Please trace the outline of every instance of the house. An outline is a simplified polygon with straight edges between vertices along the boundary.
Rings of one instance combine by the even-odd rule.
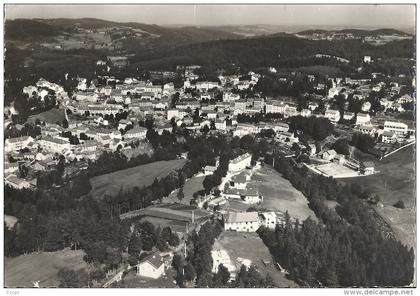
[[[19,178],[15,175],[11,174],[5,178],[5,185],[8,185],[14,188],[19,189],[29,188],[31,186],[29,182],[23,179]]]
[[[345,163],[345,156],[342,154],[336,154],[333,158],[333,162],[337,163],[341,165]]]
[[[327,151],[322,154],[322,158],[325,160],[331,161],[337,154],[338,153],[334,150],[332,149]]]
[[[395,143],[397,139],[397,137],[395,133],[391,131],[386,131],[384,130],[382,134],[382,142],[385,143]]]
[[[225,92],[223,95],[223,102],[232,102],[236,101],[240,99],[240,95],[239,94],[235,94],[230,92]]]
[[[241,174],[234,176],[231,180],[229,185],[234,188],[237,189],[245,189],[247,185],[247,176],[245,173],[241,173]]]
[[[371,56],[364,56],[363,61],[365,63],[371,63],[372,61]]]
[[[287,143],[291,145],[294,143],[298,143],[299,142],[299,138],[294,135],[294,133],[288,132],[278,132],[276,135],[276,140],[280,141],[281,142]]]
[[[261,195],[259,195],[258,189],[255,187],[247,187],[243,192],[241,195],[241,199],[244,203],[249,204],[255,204],[259,203],[263,201],[263,196]]]
[[[24,137],[8,138],[5,141],[4,147],[5,151],[5,152],[18,151],[25,148],[31,143],[35,140],[30,136],[22,136]]]
[[[4,174],[10,174],[15,172],[19,170],[19,166],[17,162],[13,163],[5,162],[4,165]]]
[[[164,263],[163,259],[159,254],[155,253],[142,259],[136,267],[137,269],[137,275],[139,276],[151,278],[156,279],[160,278],[164,273]]]
[[[251,232],[255,232],[260,227],[261,223],[259,217],[258,212],[229,212],[224,218],[225,222],[224,223],[224,227],[225,231]]]
[[[275,212],[264,212],[259,214],[262,226],[266,227],[270,229],[275,229],[275,228],[277,224],[277,216]]]
[[[219,119],[219,118],[215,120],[215,126],[217,130],[226,130],[226,120],[222,119]]]
[[[234,172],[238,172],[246,168],[247,167],[251,166],[251,160],[252,156],[250,153],[246,153],[234,159],[229,163],[229,171]]]
[[[344,112],[343,117],[344,120],[348,120],[348,121],[353,119],[354,117],[354,113],[350,112]]]
[[[374,163],[370,161],[365,161],[367,162],[362,162],[360,166],[360,173],[366,175],[373,174],[375,172],[374,169]]]
[[[369,123],[371,119],[369,114],[362,113],[358,113],[356,117],[356,125],[363,125]]]
[[[132,122],[126,119],[121,119],[118,124],[118,128],[116,129],[121,130],[119,129],[125,130],[126,127],[133,124],[132,123]]]
[[[317,149],[315,144],[309,144],[308,147],[309,145],[309,149],[310,155],[312,155],[316,154],[316,151]]]
[[[389,131],[394,133],[398,135],[403,135],[407,133],[408,129],[408,125],[400,122],[385,121],[384,126],[384,131]]]
[[[147,128],[141,127],[136,127],[138,128],[134,128],[127,131],[124,136],[124,139],[139,139],[141,140],[146,138],[147,130]]]
[[[368,134],[372,136],[375,134],[376,130],[373,126],[367,125],[361,125],[357,127],[356,126],[356,130],[361,133],[366,134]]]
[[[338,122],[340,119],[340,112],[337,110],[329,109],[328,111],[327,109],[324,116],[332,122]]]

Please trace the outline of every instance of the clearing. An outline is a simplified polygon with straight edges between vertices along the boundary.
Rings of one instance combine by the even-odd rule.
[[[416,221],[415,182],[415,145],[405,148],[384,159],[379,160],[369,155],[361,155],[364,160],[369,160],[375,162],[375,170],[381,171],[377,174],[363,177],[342,179],[341,181],[351,184],[356,183],[376,194],[380,195],[382,206],[375,207],[376,211],[388,222],[393,229],[397,238],[403,243],[411,247],[415,246]],[[392,206],[399,200],[403,201],[405,205],[405,209],[399,209]]]
[[[5,256],[5,287],[11,288],[14,287],[32,287],[34,286],[33,282],[39,281],[39,287],[58,287],[59,283],[59,280],[57,276],[59,269],[66,267],[74,270],[78,270],[83,268],[87,268],[87,264],[83,260],[84,252],[81,250],[76,250],[64,249],[64,250],[53,252],[46,252],[34,253],[11,258]]]
[[[29,116],[28,120],[26,120],[30,123],[35,123],[36,119],[38,119],[42,122],[53,124],[57,123],[61,124],[65,118],[65,109],[61,108],[53,108],[47,111],[34,115]]]
[[[257,233],[253,232],[251,233],[223,232],[214,244],[213,249],[225,249],[228,253],[232,262],[236,267],[238,272],[241,265],[240,261],[244,259],[250,260],[252,264],[256,266],[263,276],[268,274],[272,277],[274,282],[277,287],[299,287],[296,283],[286,278],[286,274],[281,272],[275,267],[275,263],[268,249],[260,238]],[[265,265],[263,262],[270,262],[270,264]]]
[[[184,198],[180,201],[177,197],[177,196],[179,189],[178,189],[173,192],[166,198],[164,198],[163,202],[168,203],[172,203],[176,202],[189,205],[194,193],[198,191],[203,190],[203,180],[205,179],[205,175],[197,175],[199,176],[194,176],[186,181],[183,188]]]
[[[148,186],[152,184],[156,178],[160,179],[177,170],[183,167],[186,162],[186,159],[176,159],[178,160],[159,161],[122,170],[94,177],[89,180],[92,186],[92,190],[89,194],[96,199],[101,199],[104,195],[108,195],[112,196],[117,195],[120,190],[129,190],[135,187],[141,188],[144,186]]]
[[[309,207],[307,198],[299,191],[292,186],[292,184],[270,166],[264,165],[253,173],[250,184],[257,186],[260,194],[263,195],[263,202],[255,207],[282,213],[288,212],[291,217],[302,221],[310,217],[317,222],[317,218],[313,211]],[[230,207],[240,211],[246,211],[251,205],[243,203],[232,199],[228,202]]]

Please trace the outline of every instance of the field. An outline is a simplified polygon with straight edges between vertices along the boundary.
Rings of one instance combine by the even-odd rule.
[[[49,124],[58,122],[61,124],[62,122],[65,118],[65,109],[58,108],[60,109],[53,108],[53,109],[34,115],[29,116],[28,121],[28,122],[33,123],[35,123],[36,119],[38,119],[42,122],[51,123]]]
[[[189,205],[194,193],[203,189],[203,185],[202,184],[205,177],[204,175],[200,176],[194,176],[186,181],[183,188],[184,198],[180,201],[177,197],[178,190],[176,190],[170,194],[167,198],[164,199],[164,202],[170,202],[168,203],[178,202]]]
[[[287,211],[292,218],[296,218],[302,221],[309,217],[317,221],[316,217],[312,210],[308,206],[308,202],[305,196],[299,191],[295,189],[289,181],[285,179],[278,172],[266,165],[255,171],[251,179],[251,183],[257,184],[260,193],[264,198],[262,203],[258,207],[265,209],[283,213]],[[230,201],[230,206],[239,210],[244,211],[251,206],[238,201]]]
[[[54,252],[48,252],[34,253],[11,258],[5,257],[5,287],[34,287],[33,282],[39,281],[39,287],[57,287],[59,283],[57,273],[60,268],[65,267],[77,270],[88,267],[87,265],[83,260],[84,253],[80,250],[76,251],[65,249],[65,250]]]
[[[213,249],[221,248],[226,250],[231,258],[231,262],[236,265],[238,271],[241,264],[239,263],[238,258],[247,259],[251,261],[263,275],[269,274],[273,279],[277,287],[299,287],[296,283],[286,278],[284,273],[282,273],[274,266],[274,262],[268,249],[256,233],[223,232],[219,238],[215,242]],[[271,264],[265,265],[262,260],[271,262]]]
[[[330,176],[334,178],[342,178],[359,176],[359,175],[358,171],[356,171],[347,167],[346,166],[335,163],[329,163],[320,165],[314,167],[314,169],[319,171],[320,172],[324,175]]]
[[[163,227],[170,226],[174,230],[178,232],[182,232],[186,230],[186,225],[191,224],[192,220],[192,213],[194,210],[194,220],[196,223],[200,223],[206,220],[209,214],[205,211],[197,208],[193,206],[178,204],[162,204],[164,205],[152,206],[147,208],[129,212],[121,215],[120,218],[123,219],[139,217],[141,221],[148,221],[152,223],[156,226],[158,225],[163,228]]]
[[[415,196],[415,150],[414,146],[409,146],[384,159],[380,160],[375,159],[369,155],[360,155],[363,159],[374,161],[375,165],[375,170],[379,170],[379,173],[371,176],[343,179],[341,180],[347,183],[357,183],[377,194],[380,196],[383,207],[376,207],[377,212],[389,223],[395,232],[396,237],[403,243],[411,246],[415,246],[415,224],[416,213],[415,210],[416,203]],[[392,206],[399,200],[403,201],[405,205],[405,209],[399,209]]]
[[[92,186],[92,189],[90,195],[97,199],[101,199],[105,194],[113,196],[117,194],[121,189],[128,190],[137,187],[141,188],[145,186],[151,185],[156,178],[160,179],[166,176],[171,172],[183,167],[186,161],[185,159],[178,159],[180,160],[160,161],[138,166],[131,168],[114,172],[112,173],[102,175],[89,179]]]
[[[167,269],[165,266],[165,273],[162,277],[158,279],[154,279],[137,276],[135,269],[131,270],[123,279],[121,282],[117,283],[115,287],[120,288],[175,288],[178,286],[174,283],[174,279],[176,276],[176,271],[172,267]]]

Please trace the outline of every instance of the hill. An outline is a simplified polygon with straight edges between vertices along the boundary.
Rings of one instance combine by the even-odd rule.
[[[59,27],[53,26],[36,20],[26,19],[18,19],[14,20],[6,20],[5,25],[5,40],[34,40],[37,38],[41,38],[57,36],[63,33],[63,29]]]
[[[405,36],[409,36],[411,35],[407,33],[399,30],[388,28],[384,28],[382,29],[369,30],[357,29],[353,29],[331,30],[307,30],[301,31],[296,34],[301,35],[305,35],[322,34],[326,34],[331,33],[329,34],[338,33],[349,33],[359,37],[371,36],[375,37],[381,35],[394,35]]]

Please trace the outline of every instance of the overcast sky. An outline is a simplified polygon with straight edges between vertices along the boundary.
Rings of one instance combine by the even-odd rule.
[[[127,22],[131,21],[151,24],[166,25],[186,24],[197,25],[226,25],[253,24],[323,26],[402,28],[415,28],[415,5],[409,5],[108,5],[15,5],[7,4],[6,9],[6,18],[10,19],[19,18],[81,18],[86,17],[97,18],[121,22]]]

